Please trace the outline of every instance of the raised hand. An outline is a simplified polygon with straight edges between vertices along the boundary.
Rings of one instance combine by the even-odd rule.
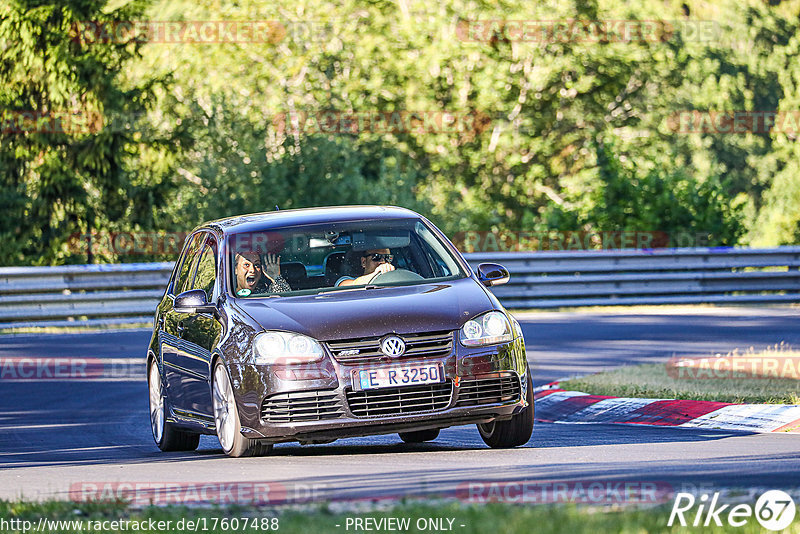
[[[263,269],[262,269],[265,276],[269,279],[272,284],[275,280],[281,274],[280,269],[280,259],[279,255],[275,254],[267,254],[265,258],[265,263]]]

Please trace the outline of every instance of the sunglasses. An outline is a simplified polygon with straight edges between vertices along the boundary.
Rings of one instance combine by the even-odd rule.
[[[390,264],[393,260],[393,254],[372,253],[374,254],[365,254],[364,257],[370,258],[374,262],[385,261]]]

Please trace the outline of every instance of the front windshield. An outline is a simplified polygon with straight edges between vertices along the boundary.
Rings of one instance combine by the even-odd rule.
[[[235,234],[228,237],[227,246],[233,292],[237,297],[250,298],[279,295],[284,296],[373,287],[416,284],[451,280],[465,276],[457,261],[447,248],[425,224],[416,219],[391,219],[306,225]]]

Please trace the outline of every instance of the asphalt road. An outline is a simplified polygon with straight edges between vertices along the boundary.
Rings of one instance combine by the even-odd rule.
[[[125,378],[141,365],[150,332],[139,330],[99,333],[0,336],[0,358],[30,358],[34,360],[70,356],[100,359],[117,370],[120,378],[109,380],[0,380],[0,499],[68,498],[92,494],[92,488],[115,488],[121,481],[143,484],[264,483],[290,500],[310,497],[333,500],[432,494],[480,497],[481,493],[464,493],[466,483],[543,484],[558,481],[575,485],[626,481],[656,483],[659,488],[712,490],[724,488],[800,488],[800,436],[616,425],[536,424],[533,438],[523,449],[488,450],[473,427],[446,428],[434,443],[405,446],[396,435],[348,439],[325,445],[281,444],[270,457],[234,459],[223,456],[215,437],[202,437],[200,451],[189,453],[160,453],[153,443],[149,427],[145,379]],[[800,347],[800,314],[789,308],[743,308],[731,309],[690,308],[635,312],[535,313],[518,315],[525,333],[529,357],[538,384],[573,374],[592,372],[629,363],[662,361],[673,355],[701,355],[786,342]]]

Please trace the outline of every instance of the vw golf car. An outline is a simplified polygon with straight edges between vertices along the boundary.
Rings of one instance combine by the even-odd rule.
[[[220,219],[196,228],[187,239],[157,310],[147,357],[151,428],[157,446],[164,451],[196,449],[201,434],[216,434],[225,453],[234,457],[267,454],[276,442],[324,443],[347,437],[395,433],[406,443],[434,440],[442,428],[476,423],[484,442],[499,449],[526,444],[533,430],[532,384],[520,327],[487,288],[508,282],[509,272],[500,265],[483,263],[474,272],[450,241],[426,218],[403,208],[358,206],[279,211]]]

